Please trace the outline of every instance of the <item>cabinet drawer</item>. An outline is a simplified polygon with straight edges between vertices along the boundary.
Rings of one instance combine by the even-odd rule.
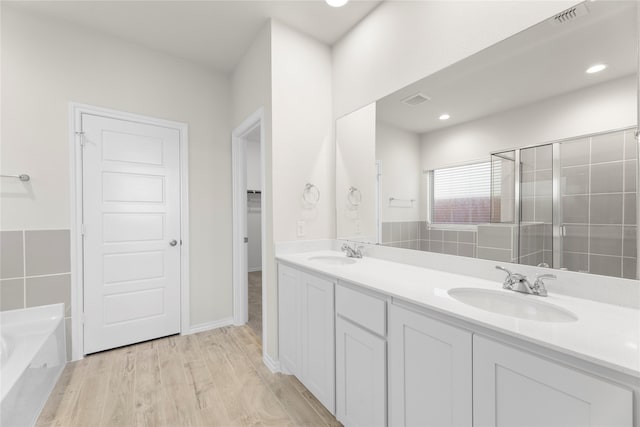
[[[336,313],[373,332],[382,336],[386,336],[386,301],[377,298],[340,285],[336,286]]]

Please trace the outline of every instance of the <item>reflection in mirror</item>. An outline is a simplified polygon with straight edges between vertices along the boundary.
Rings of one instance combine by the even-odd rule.
[[[376,105],[372,104],[337,120],[336,125],[336,193],[337,235],[345,239],[369,242],[377,241],[377,218],[375,176],[375,133]]]
[[[563,23],[550,19],[382,99],[375,105],[376,126],[366,133],[371,145],[365,148],[362,138],[354,146],[362,156],[350,156],[355,165],[343,159],[351,141],[344,137],[341,122],[363,114],[361,110],[337,121],[338,153],[337,178],[363,173],[364,161],[370,177],[358,179],[379,198],[369,217],[362,207],[357,218],[373,218],[378,230],[356,233],[353,218],[348,229],[340,212],[340,188],[354,184],[342,181],[337,189],[338,237],[365,240],[389,246],[580,271],[637,279],[637,204],[636,199],[638,144],[633,134],[637,125],[637,3],[612,1],[580,3],[574,18]]]
[[[494,223],[513,223],[515,220],[515,193],[516,189],[515,170],[515,150],[505,152],[492,154],[490,163],[491,171],[490,179],[491,217],[489,222]]]

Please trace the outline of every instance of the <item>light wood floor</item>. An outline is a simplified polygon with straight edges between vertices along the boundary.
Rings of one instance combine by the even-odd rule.
[[[260,271],[248,273],[248,325],[255,333],[258,338],[261,339],[262,333],[262,272]]]
[[[296,378],[279,374],[272,374],[262,362],[262,350],[257,337],[250,327],[243,326],[223,328],[186,336],[174,336],[87,356],[83,360],[68,364],[37,422],[37,426],[254,426],[262,425],[281,426],[341,426],[336,420],[310,393]]]

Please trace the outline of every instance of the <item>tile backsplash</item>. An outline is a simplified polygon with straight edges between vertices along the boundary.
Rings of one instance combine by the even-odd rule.
[[[382,244],[386,246],[426,251],[471,257],[476,257],[476,232],[471,230],[439,229],[428,229],[426,221],[398,221],[394,222],[382,222]]]
[[[71,277],[70,254],[70,230],[20,230],[18,231],[0,231],[0,311],[12,310],[57,303],[65,303],[65,319],[67,338],[67,355],[71,357]]]

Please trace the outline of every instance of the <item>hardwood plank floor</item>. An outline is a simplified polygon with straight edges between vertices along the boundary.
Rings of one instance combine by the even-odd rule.
[[[254,332],[259,339],[261,339],[262,329],[262,271],[248,272],[248,325]]]
[[[67,365],[38,420],[37,427],[64,426],[155,426],[337,426],[341,425],[294,377],[271,373],[262,361],[262,349],[259,338],[250,326],[222,328],[186,336],[172,336],[88,356],[84,359]]]

